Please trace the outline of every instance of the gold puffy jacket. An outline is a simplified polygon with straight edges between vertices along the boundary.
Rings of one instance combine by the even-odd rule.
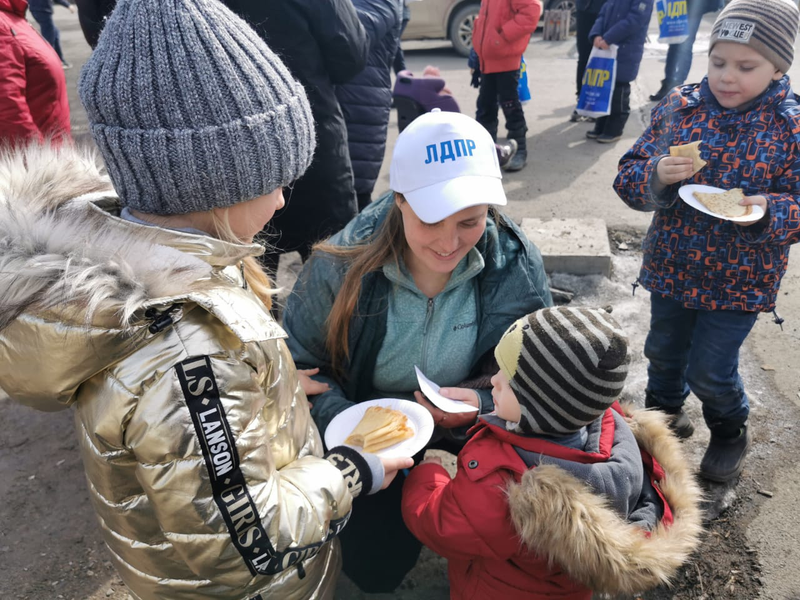
[[[72,406],[90,493],[113,563],[135,599],[280,599],[331,598],[341,558],[335,536],[345,524],[353,501],[340,471],[321,456],[322,448],[281,329],[244,282],[239,266],[243,257],[260,253],[261,246],[228,244],[212,238],[139,225],[118,218],[119,204],[92,160],[66,148],[54,157],[42,149],[0,159],[0,389],[14,400],[49,412]]]

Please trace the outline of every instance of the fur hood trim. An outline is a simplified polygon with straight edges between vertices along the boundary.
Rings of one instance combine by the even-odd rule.
[[[673,523],[667,526],[661,523],[649,534],[620,518],[602,496],[594,494],[587,484],[554,465],[541,465],[525,472],[520,483],[512,483],[508,491],[512,520],[523,543],[533,551],[564,569],[574,579],[596,592],[633,594],[668,582],[699,544],[702,529],[699,505],[701,494],[680,448],[679,442],[668,429],[665,415],[654,411],[635,410],[627,405],[624,409],[629,424],[640,446],[660,463],[666,473],[659,487],[673,512]]]

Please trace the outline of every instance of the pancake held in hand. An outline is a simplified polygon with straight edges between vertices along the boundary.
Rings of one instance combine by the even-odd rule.
[[[692,166],[693,170],[692,176],[706,166],[707,162],[701,159],[699,148],[701,141],[697,141],[688,144],[676,146],[670,146],[669,151],[671,156],[691,158],[693,162]]]
[[[368,408],[361,420],[345,441],[345,444],[362,447],[365,452],[374,452],[398,443],[413,436],[413,430],[409,426],[407,417],[400,411],[378,406]]]
[[[739,188],[734,189],[719,193],[709,193],[693,192],[694,197],[704,206],[709,210],[717,214],[732,218],[746,216],[751,214],[754,206],[750,205],[743,206],[738,203],[744,198],[743,190]]]

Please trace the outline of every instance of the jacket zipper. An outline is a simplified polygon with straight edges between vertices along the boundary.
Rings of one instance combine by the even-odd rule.
[[[422,357],[421,362],[423,371],[427,373],[427,366],[426,362],[427,358],[427,347],[428,343],[427,336],[429,326],[433,316],[434,308],[434,298],[428,298],[427,303],[426,315],[423,332],[423,338]]]

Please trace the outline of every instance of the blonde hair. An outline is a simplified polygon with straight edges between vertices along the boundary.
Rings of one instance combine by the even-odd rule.
[[[262,302],[268,309],[272,309],[272,297],[281,291],[273,288],[268,276],[261,265],[255,257],[249,256],[242,260],[242,272],[246,283],[250,289]],[[211,211],[211,218],[214,229],[214,235],[221,240],[240,244],[245,242],[233,230],[230,224],[227,206],[223,208],[216,208]]]

